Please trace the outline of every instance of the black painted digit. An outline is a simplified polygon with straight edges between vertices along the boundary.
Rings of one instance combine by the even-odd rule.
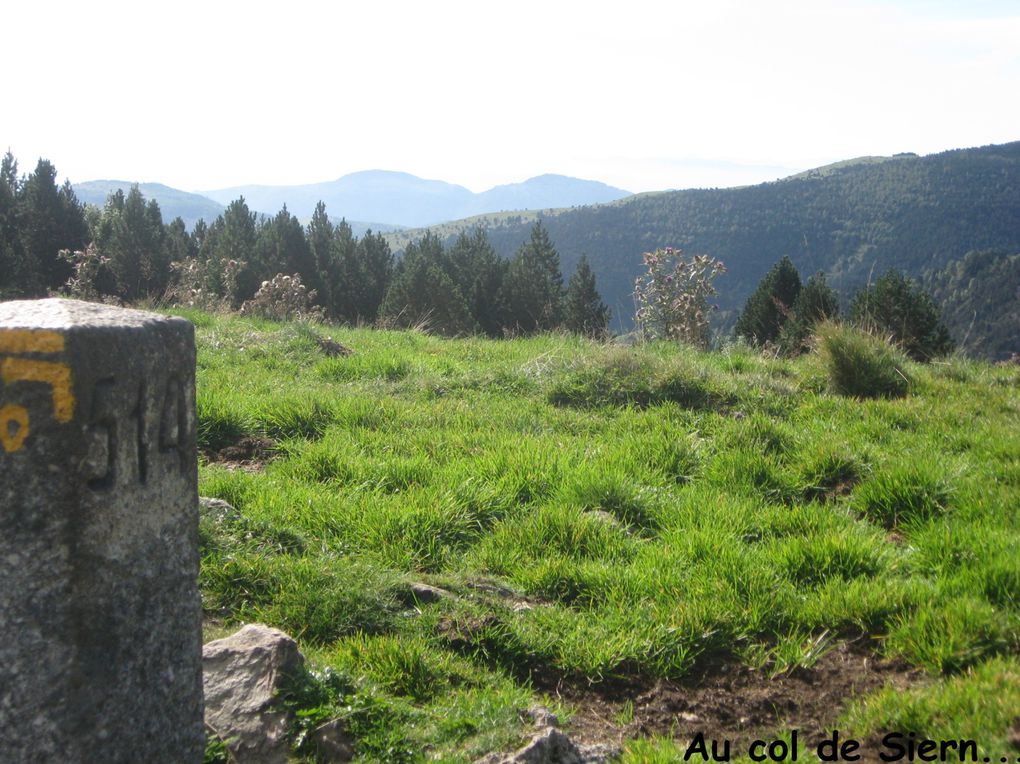
[[[112,408],[112,400],[115,383],[115,379],[111,377],[98,381],[93,389],[90,426],[97,432],[102,432],[106,440],[106,461],[104,473],[88,480],[88,486],[95,490],[106,490],[114,486],[116,478],[117,450],[118,443],[117,420]]]
[[[159,446],[161,452],[166,453],[173,451],[177,453],[180,466],[183,470],[185,463],[185,446],[187,422],[186,402],[183,383],[180,378],[175,375],[168,380],[161,413]]]
[[[146,385],[143,380],[139,385],[139,391],[136,407],[132,414],[136,421],[137,435],[137,450],[138,478],[140,483],[146,484],[148,475],[148,440],[146,424]]]

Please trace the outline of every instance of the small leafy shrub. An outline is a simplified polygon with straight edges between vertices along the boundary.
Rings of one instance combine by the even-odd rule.
[[[64,286],[63,292],[68,296],[75,299],[94,302],[108,302],[112,304],[118,304],[116,298],[102,293],[98,287],[104,275],[108,275],[108,266],[110,258],[102,255],[94,244],[89,244],[85,251],[60,250],[58,254],[59,258],[69,263],[73,269],[73,273]]]
[[[821,325],[818,330],[819,350],[827,370],[830,389],[839,394],[858,398],[901,397],[909,392],[910,381],[905,372],[906,358],[889,343],[862,330],[847,326],[827,322]]]
[[[229,764],[229,752],[224,741],[214,734],[210,732],[207,727],[206,734],[206,745],[203,757],[203,764]]]
[[[298,274],[288,275],[278,274],[268,281],[264,281],[252,299],[244,302],[240,310],[241,314],[275,320],[324,320],[324,311],[321,306],[315,306],[316,290],[307,290]]]
[[[189,257],[177,262],[171,263],[172,282],[168,292],[172,301],[185,307],[214,312],[227,307],[221,297],[208,287],[208,275],[209,265],[193,257]]]
[[[638,307],[635,317],[644,339],[667,339],[699,347],[707,347],[709,335],[709,319],[713,306],[708,305],[708,298],[717,293],[712,283],[715,277],[725,272],[722,262],[703,254],[685,258],[681,250],[667,247],[642,255],[646,272],[635,281],[635,297]]]
[[[328,668],[321,672],[311,671],[304,667],[286,678],[281,689],[280,700],[284,708],[292,712],[292,720],[287,734],[296,753],[315,754],[311,734],[318,726],[337,716],[355,691],[355,684],[347,674]]]

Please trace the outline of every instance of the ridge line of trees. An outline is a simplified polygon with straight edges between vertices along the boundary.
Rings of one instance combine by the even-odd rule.
[[[565,286],[558,252],[541,222],[509,261],[497,255],[483,229],[465,232],[447,248],[431,230],[408,246],[398,261],[383,236],[370,230],[358,238],[344,219],[334,224],[320,200],[306,227],[284,207],[272,218],[251,211],[241,196],[210,224],[200,220],[190,233],[180,216],[165,224],[157,201],[145,199],[138,186],[111,194],[102,209],[80,205],[69,182],[57,188],[55,167],[41,159],[34,172],[23,178],[9,150],[0,163],[0,298],[36,297],[73,287],[77,294],[93,299],[125,302],[174,300],[191,306],[239,308],[254,301],[262,289],[280,291],[277,274],[287,274],[294,294],[317,314],[339,323],[423,326],[446,335],[481,333],[497,338],[561,329],[593,337],[607,337],[609,314],[595,286],[595,277],[585,260]]]
[[[102,208],[81,205],[68,181],[58,186],[56,168],[44,158],[23,177],[11,152],[0,158],[0,299],[41,296],[70,289],[87,298],[129,302],[173,299],[186,304],[239,309],[279,274],[297,276],[318,315],[346,324],[422,325],[446,334],[481,333],[492,337],[513,336],[559,328],[594,337],[607,336],[609,312],[597,289],[590,261],[583,255],[565,286],[559,254],[544,222],[536,225],[511,258],[500,256],[488,232],[477,228],[444,243],[430,230],[407,247],[402,259],[395,258],[381,232],[356,237],[344,219],[334,224],[321,202],[305,226],[285,208],[272,217],[254,214],[240,197],[212,222],[199,221],[190,233],[180,217],[165,224],[157,201],[145,199],[137,187],[110,195]],[[1001,359],[1020,350],[1015,330],[1020,259],[1013,248],[976,251],[926,276],[925,285],[942,304],[942,309],[920,285],[895,268],[862,288],[849,304],[851,318],[897,338],[912,356],[927,357],[947,352],[953,346],[942,315],[956,339],[973,352]],[[762,280],[737,319],[736,334],[758,345],[775,345],[790,353],[803,348],[818,318],[838,316],[839,301],[820,270],[802,284],[791,259],[785,256]]]

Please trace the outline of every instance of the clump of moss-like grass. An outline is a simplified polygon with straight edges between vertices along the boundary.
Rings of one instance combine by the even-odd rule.
[[[943,466],[932,460],[915,459],[908,462],[900,462],[879,470],[855,489],[852,496],[852,505],[868,518],[881,523],[889,528],[921,524],[948,511],[952,494],[952,486]]]
[[[907,394],[910,388],[910,380],[907,374],[907,358],[888,341],[854,327],[827,322],[819,326],[817,330],[820,352],[827,370],[830,389],[841,395],[863,398],[885,397],[890,398],[901,397]]]

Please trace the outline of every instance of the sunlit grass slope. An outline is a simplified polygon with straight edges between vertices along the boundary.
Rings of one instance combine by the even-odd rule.
[[[202,463],[200,493],[225,499],[240,511],[237,516],[202,519],[202,585],[206,614],[221,624],[263,621],[294,634],[319,673],[312,720],[344,714],[362,761],[466,760],[520,742],[520,712],[557,678],[682,677],[720,661],[740,661],[775,673],[814,661],[819,640],[867,634],[877,649],[942,678],[916,695],[889,693],[855,707],[850,719],[864,731],[908,717],[919,733],[983,727],[978,706],[946,700],[1020,671],[1020,370],[953,360],[932,366],[904,365],[905,396],[862,399],[832,393],[824,357],[774,361],[740,347],[708,354],[661,344],[624,349],[558,335],[510,341],[444,340],[416,333],[268,323],[187,313],[198,327],[199,445],[210,454],[250,434],[274,440],[278,455],[260,472]],[[429,603],[415,599],[411,583],[438,585],[453,595]],[[315,339],[327,335],[353,349],[351,356],[327,357]],[[634,743],[632,761],[665,755],[660,744]],[[1005,740],[1010,716],[990,729],[988,747]]]

